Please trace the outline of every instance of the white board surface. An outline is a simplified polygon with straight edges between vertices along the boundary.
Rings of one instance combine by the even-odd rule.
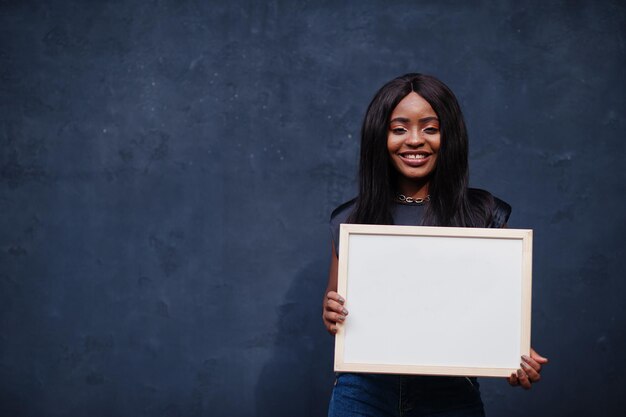
[[[529,242],[531,231],[510,229],[473,229],[390,226],[341,225],[339,282],[350,314],[337,335],[335,370],[409,373],[506,376],[519,367],[521,354],[528,354],[530,321]]]

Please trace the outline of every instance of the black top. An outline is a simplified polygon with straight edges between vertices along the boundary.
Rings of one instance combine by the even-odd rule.
[[[392,207],[392,217],[394,225],[401,225],[416,226],[421,225],[423,216],[427,203],[421,204],[395,202]],[[356,204],[356,199],[353,199],[335,208],[331,215],[330,222],[331,235],[335,250],[335,254],[338,255],[339,245],[339,228],[341,223],[346,223]],[[495,228],[502,228],[507,222],[511,212],[511,205],[493,196],[494,204],[492,211],[492,220],[488,227]]]

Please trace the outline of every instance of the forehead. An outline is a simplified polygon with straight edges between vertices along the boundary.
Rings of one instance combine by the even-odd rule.
[[[411,92],[400,101],[391,114],[391,119],[401,116],[409,117],[412,116],[436,116],[436,114],[429,103],[422,97],[415,92]]]

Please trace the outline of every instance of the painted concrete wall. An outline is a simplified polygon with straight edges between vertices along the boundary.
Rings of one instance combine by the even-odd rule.
[[[381,83],[406,72],[434,73],[459,96],[470,129],[471,185],[489,190],[515,207],[509,226],[535,229],[533,345],[552,360],[541,383],[529,394],[498,380],[482,380],[483,396],[490,415],[527,416],[609,415],[626,405],[623,389],[626,314],[625,175],[625,6],[617,1],[519,2],[514,1],[362,2],[312,1],[2,1],[0,7],[0,414],[10,416],[324,416],[332,383],[332,340],[322,328],[320,307],[330,254],[328,220],[331,209],[354,195],[360,123],[369,100]]]

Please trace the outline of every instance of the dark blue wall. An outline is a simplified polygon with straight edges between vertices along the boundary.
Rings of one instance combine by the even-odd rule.
[[[490,190],[514,206],[510,227],[534,228],[533,346],[552,359],[542,381],[531,393],[512,388],[501,380],[483,380],[484,399],[490,415],[529,416],[609,415],[626,404],[623,388],[626,316],[625,127],[626,9],[620,1],[501,2],[269,1],[1,1],[0,17],[0,414],[4,416],[324,416],[332,381],[332,340],[322,328],[320,307],[330,251],[327,221],[331,208],[354,195],[359,129],[364,110],[376,89],[387,79],[410,71],[433,73],[450,85],[462,103],[470,129],[472,185]]]

